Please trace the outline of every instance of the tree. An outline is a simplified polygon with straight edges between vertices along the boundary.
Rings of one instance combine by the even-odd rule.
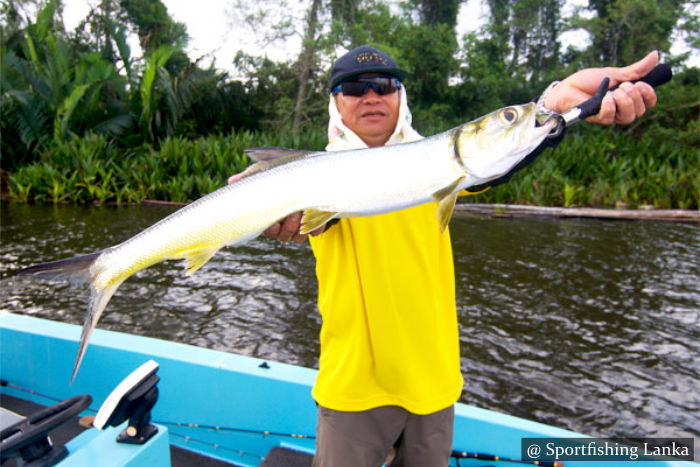
[[[40,10],[34,23],[27,24],[22,31],[24,36],[14,47],[8,48],[8,44],[3,44],[0,54],[1,65],[0,110],[3,134],[2,145],[3,163],[11,166],[32,159],[37,150],[50,141],[63,141],[87,131],[115,135],[123,133],[131,124],[131,117],[126,106],[121,104],[125,99],[125,79],[117,73],[112,63],[105,61],[98,52],[76,53],[67,39],[61,24],[57,19],[57,3],[50,1]]]
[[[197,75],[197,96],[182,115],[175,129],[175,134],[188,137],[195,137],[208,134],[225,134],[230,132],[232,128],[243,128],[253,130],[260,130],[260,121],[263,116],[262,110],[253,101],[255,96],[250,92],[243,82],[230,79],[227,73],[219,71],[213,68],[205,69],[196,68],[191,72]]]
[[[598,65],[602,63],[611,66],[617,66],[633,62],[652,50],[669,51],[674,28],[683,10],[681,0],[591,0],[589,8],[595,11],[596,15],[588,20],[579,16],[574,19],[574,24],[589,31],[593,38],[593,43],[583,55],[585,65]]]
[[[347,24],[352,24],[355,20],[359,5],[361,0],[329,0],[332,20],[335,21]]]
[[[299,131],[302,121],[305,117],[305,109],[307,101],[311,96],[307,89],[309,86],[313,71],[316,67],[316,58],[318,51],[318,44],[317,31],[319,28],[319,21],[318,17],[322,2],[321,0],[312,0],[307,15],[306,26],[304,36],[302,42],[302,49],[297,61],[298,75],[298,86],[296,94],[296,100],[294,108],[294,116],[291,128],[293,132]]]
[[[418,11],[421,19],[421,24],[432,27],[440,25],[445,25],[450,29],[454,29],[457,23],[457,16],[461,2],[461,0],[410,0],[410,4]]]
[[[164,46],[174,47],[175,50],[165,66],[170,73],[174,75],[179,73],[189,65],[189,59],[184,51],[188,39],[185,24],[173,21],[167,13],[167,9],[161,0],[119,0],[121,7],[124,11],[130,23],[135,26],[144,55],[149,55]]]
[[[464,37],[462,49],[459,53],[460,67],[458,74],[459,82],[451,86],[451,99],[453,114],[460,120],[471,119],[503,106],[531,100],[553,80],[563,76],[559,40],[563,25],[561,13],[562,0],[487,0],[490,10],[489,21],[479,30],[468,34]]]
[[[543,78],[543,71],[557,66],[560,61],[560,45],[558,39],[562,29],[561,9],[563,0],[487,0],[491,12],[490,21],[486,27],[486,33],[503,46],[497,50],[499,56],[492,58],[507,62],[512,70],[521,72],[523,76],[527,76],[531,81],[536,82]]]
[[[236,66],[247,78],[244,84],[245,92],[248,97],[253,114],[259,115],[260,123],[263,128],[274,128],[279,131],[283,127],[291,125],[292,111],[294,107],[294,97],[298,89],[297,80],[297,74],[293,64],[289,62],[275,62],[265,57],[264,58],[248,55],[239,51],[234,60]]]

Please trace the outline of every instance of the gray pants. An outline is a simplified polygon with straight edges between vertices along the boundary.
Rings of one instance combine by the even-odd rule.
[[[359,412],[341,412],[318,406],[316,453],[313,467],[378,467],[385,463],[392,467],[439,467],[448,465],[452,447],[454,416],[454,406],[426,415],[416,415],[396,406],[386,406]]]

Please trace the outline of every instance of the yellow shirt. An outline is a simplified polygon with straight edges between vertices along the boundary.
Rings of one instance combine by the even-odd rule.
[[[431,413],[450,406],[459,398],[463,385],[460,362],[452,250],[448,230],[441,234],[436,215],[436,204],[432,202],[404,210],[376,216],[344,219],[319,236],[309,238],[315,256],[319,288],[318,302],[323,321],[320,338],[321,350],[319,373],[312,393],[315,400],[324,407],[345,411],[358,411],[386,405],[397,405],[417,414]]]

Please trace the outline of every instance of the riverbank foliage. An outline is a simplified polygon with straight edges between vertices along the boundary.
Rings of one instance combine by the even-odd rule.
[[[223,186],[229,176],[244,170],[252,162],[244,153],[245,148],[270,146],[285,147],[302,147],[324,149],[320,132],[308,133],[291,137],[278,134],[263,134],[244,130],[223,135],[212,135],[195,139],[168,137],[157,147],[146,145],[133,149],[124,149],[105,136],[92,134],[57,143],[39,155],[39,161],[21,167],[9,176],[8,188],[11,198],[24,201],[91,203],[139,203],[146,199],[188,202]]]
[[[503,106],[531,100],[553,80],[586,66],[629,64],[656,48],[674,69],[674,80],[658,90],[659,104],[631,126],[599,127],[577,124],[555,152],[548,151],[510,182],[464,201],[569,206],[651,205],[661,208],[698,209],[700,188],[700,69],[685,65],[689,54],[670,55],[671,38],[685,37],[690,52],[699,51],[698,20],[691,3],[678,0],[608,0],[592,2],[564,18],[562,1],[519,0],[513,2],[483,1],[491,13],[483,27],[457,38],[457,11],[467,2],[403,0],[399,12],[376,0],[313,0],[303,20],[286,32],[302,31],[305,38],[299,56],[280,63],[239,52],[235,62],[237,79],[211,65],[204,69],[184,52],[187,39],[185,26],[172,20],[161,0],[102,0],[72,32],[64,28],[61,0],[7,0],[0,8],[0,143],[3,195],[22,201],[90,203],[138,203],[146,199],[188,202],[223,185],[229,175],[241,171],[250,163],[242,149],[269,145],[322,150],[326,136],[328,64],[342,51],[368,42],[389,52],[410,74],[407,88],[417,130],[429,136]],[[561,36],[570,30],[587,31],[590,44],[563,50]],[[266,1],[237,5],[264,30]],[[132,53],[127,37],[137,35],[141,56]],[[284,34],[285,28],[268,28],[270,33]]]
[[[40,155],[40,161],[20,168],[9,177],[9,193],[12,198],[25,201],[92,203],[138,203],[146,199],[188,202],[223,186],[229,175],[243,171],[251,162],[242,151],[249,147],[278,146],[323,149],[325,135],[320,132],[309,132],[293,140],[275,135],[243,131],[194,139],[168,137],[158,149],[148,146],[133,150],[121,149],[106,137],[92,134],[60,143]],[[633,207],[645,205],[660,208],[698,209],[700,190],[700,159],[694,150],[688,150],[672,141],[645,136],[639,138],[602,128],[570,135],[554,150],[548,150],[529,167],[517,174],[511,181],[480,194],[463,199],[464,202],[531,204],[553,206],[595,206],[616,207],[622,204]]]

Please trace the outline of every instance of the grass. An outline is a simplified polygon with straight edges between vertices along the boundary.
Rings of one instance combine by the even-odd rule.
[[[145,199],[185,202],[191,201],[224,185],[229,176],[245,169],[251,162],[242,150],[249,147],[275,146],[299,148],[323,149],[325,134],[320,131],[294,134],[260,133],[242,131],[190,140],[176,137],[167,139],[157,148],[148,145],[135,149],[122,149],[105,137],[94,135],[54,144],[51,149],[42,153],[39,161],[20,168],[8,177],[9,196],[15,200],[59,203],[139,203]],[[679,145],[668,139],[629,136],[615,129],[594,127],[582,132],[573,132],[554,150],[548,150],[531,165],[513,177],[511,181],[476,196],[463,198],[463,202],[569,206],[614,207],[622,204],[632,206],[650,205],[659,208],[698,209],[700,192],[700,160],[697,147]]]
[[[243,170],[252,162],[244,153],[245,147],[282,146],[322,149],[320,133],[287,137],[243,131],[223,136],[210,136],[193,140],[175,137],[166,139],[159,148],[148,146],[127,150],[120,148],[103,136],[92,135],[57,143],[41,154],[38,162],[20,168],[8,177],[9,197],[23,202],[33,201],[60,203],[139,203],[145,199],[153,199],[183,202],[194,200],[224,185],[228,177]]]
[[[629,136],[617,131],[601,128],[592,128],[584,132],[569,135],[556,149],[546,151],[533,164],[514,176],[510,182],[496,187],[478,196],[465,198],[465,202],[520,204],[555,206],[615,207],[622,204],[634,207],[644,205],[669,209],[698,209],[700,192],[700,160],[697,148],[680,146],[666,140]]]

